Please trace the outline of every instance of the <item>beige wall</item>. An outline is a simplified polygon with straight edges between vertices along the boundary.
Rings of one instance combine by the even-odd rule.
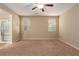
[[[71,8],[71,9],[64,13],[59,17],[59,30],[60,36],[60,40],[62,40],[70,44],[75,47],[79,48],[79,4],[76,4],[76,5]]]
[[[12,23],[12,31],[13,29],[12,35],[13,33],[12,38],[13,40],[11,41],[15,42],[20,40],[20,17],[17,15],[13,15],[12,20],[13,18]]]
[[[20,20],[19,22],[20,19],[18,15],[10,9],[4,5],[0,3],[0,9],[4,10],[6,12],[11,15],[12,15],[12,41],[15,42],[19,40],[20,40],[19,37],[20,33],[19,35],[20,32],[19,29],[20,31],[19,26],[20,28],[19,24]]]
[[[30,16],[32,17],[27,17],[30,19],[31,23],[30,31],[26,32],[23,31],[23,26],[22,27],[21,31],[22,29],[22,36],[23,34],[22,38],[25,40],[32,39],[40,39],[41,41],[41,37],[43,39],[54,39],[58,38],[58,17],[55,17],[57,22],[57,28],[56,32],[48,32],[48,19],[51,17],[41,16]],[[21,21],[23,25],[23,21],[22,22],[23,18],[27,18],[25,17],[21,17]]]

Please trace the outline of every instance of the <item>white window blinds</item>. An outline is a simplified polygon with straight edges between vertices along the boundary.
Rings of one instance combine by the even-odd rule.
[[[53,32],[56,31],[56,21],[55,17],[52,17],[48,19],[48,30],[49,32]]]
[[[23,21],[24,27],[24,31],[26,31],[26,32],[30,30],[30,19],[28,18],[24,18]]]

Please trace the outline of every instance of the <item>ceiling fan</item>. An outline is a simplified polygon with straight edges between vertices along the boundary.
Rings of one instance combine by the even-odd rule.
[[[32,10],[36,10],[34,9],[39,8],[42,12],[46,11],[44,9],[44,7],[53,7],[55,5],[51,4],[38,4],[37,2],[37,6],[33,7]]]

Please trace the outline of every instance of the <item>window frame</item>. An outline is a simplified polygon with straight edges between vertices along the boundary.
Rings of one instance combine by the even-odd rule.
[[[56,32],[56,18],[54,17],[50,17],[48,20],[48,32]]]

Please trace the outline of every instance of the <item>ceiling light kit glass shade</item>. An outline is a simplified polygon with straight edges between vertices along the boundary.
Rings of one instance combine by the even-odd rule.
[[[37,7],[40,9],[41,9],[45,6],[43,5],[38,5]]]

